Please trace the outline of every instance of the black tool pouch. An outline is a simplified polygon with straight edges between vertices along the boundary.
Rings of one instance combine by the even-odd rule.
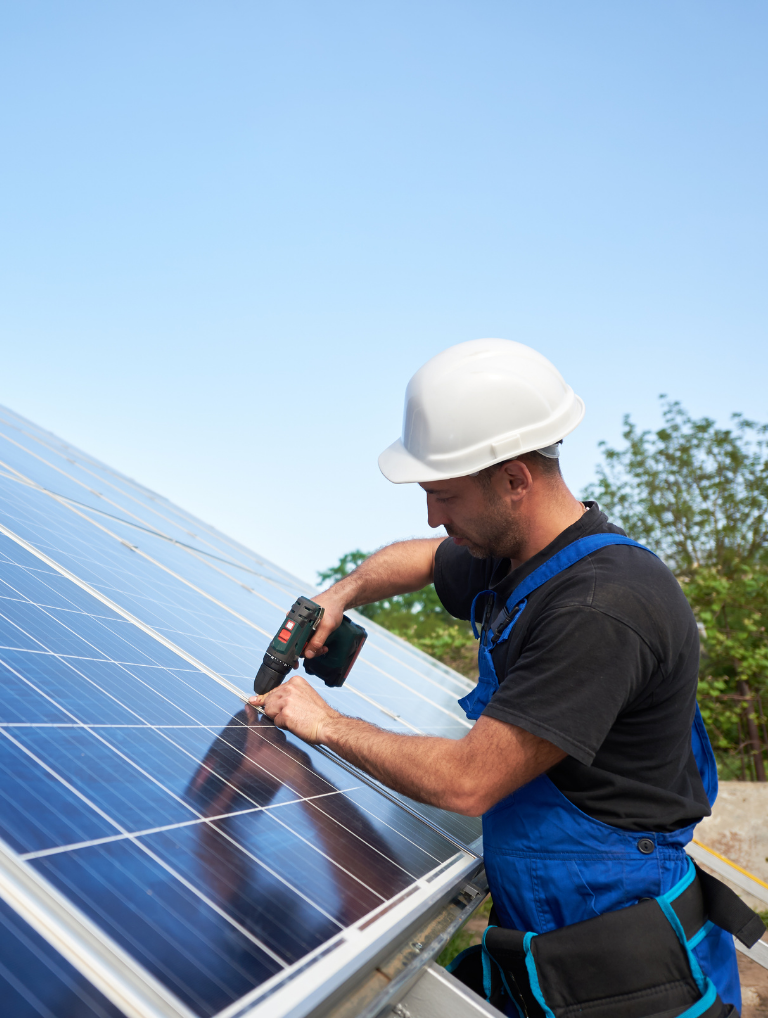
[[[722,1003],[710,981],[703,976],[691,951],[701,937],[696,935],[709,923],[726,929],[751,947],[766,930],[760,918],[725,885],[697,868],[696,877],[676,898],[643,899],[639,904],[539,935],[492,926],[486,931],[482,953],[470,950],[453,965],[452,972],[504,1012],[510,1013],[508,1002],[525,1018],[662,1018],[722,1018],[739,1018],[736,1009]]]

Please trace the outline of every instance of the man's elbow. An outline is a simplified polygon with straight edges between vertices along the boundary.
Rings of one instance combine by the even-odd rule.
[[[476,817],[481,816],[493,807],[503,796],[494,790],[490,790],[474,787],[454,789],[450,803],[445,807],[458,814],[470,817]]]

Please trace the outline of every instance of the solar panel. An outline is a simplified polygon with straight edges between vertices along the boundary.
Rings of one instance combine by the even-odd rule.
[[[409,922],[477,870],[479,823],[397,797],[330,754],[280,731],[245,702],[256,666],[290,603],[313,589],[162,499],[7,411],[0,412],[0,932],[9,1015],[102,1016],[304,1014]],[[456,702],[469,683],[365,619],[371,636],[345,688],[319,690],[335,707],[392,730],[462,736],[468,725]]]

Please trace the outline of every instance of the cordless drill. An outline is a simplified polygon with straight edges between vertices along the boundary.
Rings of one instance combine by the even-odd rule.
[[[265,694],[282,682],[287,674],[296,664],[306,645],[316,630],[324,614],[324,607],[301,595],[294,603],[284,621],[268,647],[254,681],[254,691],[258,694]],[[326,638],[327,654],[304,661],[304,669],[307,674],[319,677],[329,686],[338,687],[344,683],[367,637],[366,630],[344,615],[340,626]]]

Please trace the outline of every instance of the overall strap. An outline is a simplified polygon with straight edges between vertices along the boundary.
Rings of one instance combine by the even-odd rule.
[[[478,685],[458,702],[469,719],[477,720],[498,688],[499,682],[491,656],[493,649],[508,639],[513,627],[526,607],[528,595],[556,575],[593,552],[610,545],[630,545],[651,552],[631,539],[618,534],[598,534],[579,539],[558,552],[536,569],[514,589],[494,626],[489,626],[491,612],[496,602],[496,592],[492,590],[483,590],[474,597],[471,608],[472,629],[476,639],[481,638],[478,652],[479,676]],[[482,630],[479,634],[476,623],[476,608],[479,598],[489,597],[484,609]]]
[[[623,535],[606,533],[586,536],[571,543],[543,563],[524,579],[512,592],[506,603],[505,611],[494,627],[495,642],[503,642],[507,639],[519,612],[514,616],[514,610],[517,605],[550,579],[595,551],[611,545],[625,545],[638,548],[651,554],[655,554],[648,548]]]

